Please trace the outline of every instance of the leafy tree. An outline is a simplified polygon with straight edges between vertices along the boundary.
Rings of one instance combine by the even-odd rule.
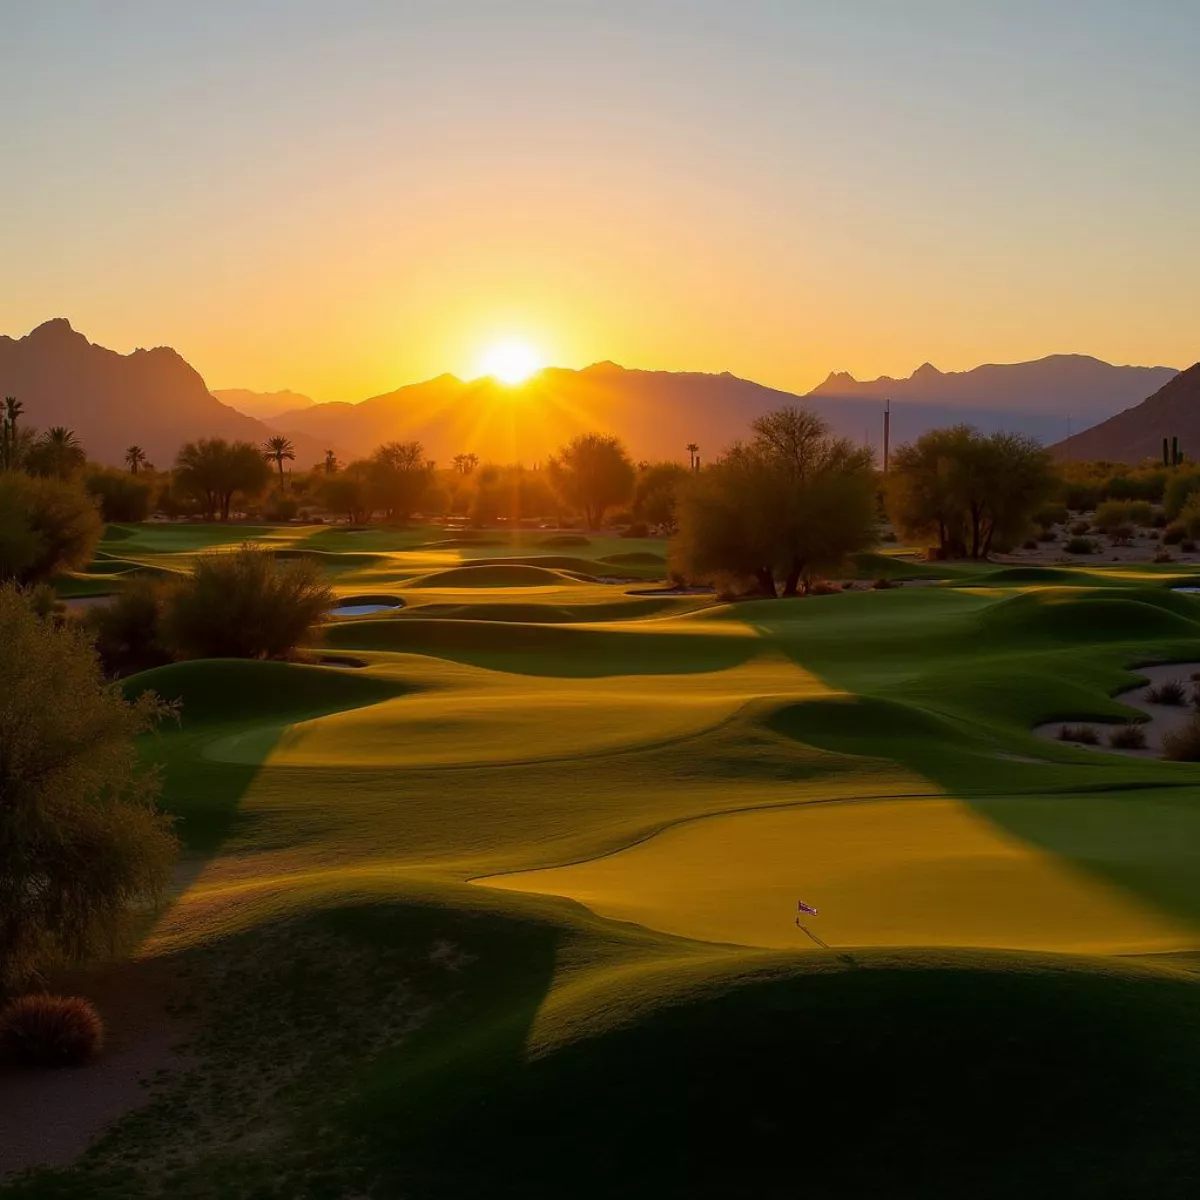
[[[281,491],[285,485],[283,465],[285,461],[294,461],[296,457],[294,447],[291,439],[284,435],[280,434],[269,437],[263,446],[263,454],[266,461],[275,463],[277,467]]]
[[[0,580],[28,584],[42,582],[66,571],[80,569],[91,561],[102,532],[102,523],[95,503],[77,483],[27,475],[16,471],[0,474]]]
[[[125,452],[125,461],[129,467],[130,473],[136,475],[140,468],[148,465],[148,459],[143,449],[136,444],[129,446]]]
[[[86,624],[93,636],[97,653],[106,674],[116,677],[128,675],[168,663],[172,657],[163,647],[160,634],[161,614],[170,586],[161,579],[150,576],[134,576],[110,603],[96,606],[86,613]]]
[[[169,711],[157,697],[146,691],[132,704],[101,678],[95,655],[80,630],[37,617],[24,594],[9,584],[0,588],[0,730],[0,989],[15,988],[60,964],[76,962],[111,949],[132,908],[162,896],[177,847],[168,819],[157,810],[158,777],[141,766],[134,739]]]
[[[270,480],[271,471],[260,452],[252,443],[241,441],[230,443],[218,437],[185,444],[176,456],[175,481],[183,492],[198,501],[210,518],[219,513],[222,521],[228,521],[233,498],[238,494],[247,497],[259,494]]]
[[[370,520],[372,510],[369,483],[370,466],[365,462],[356,462],[334,475],[326,478],[321,489],[322,503],[327,510],[345,515],[350,524],[363,524]]]
[[[86,464],[86,453],[76,434],[66,426],[55,426],[46,430],[36,441],[26,456],[26,467],[33,474],[67,480]]]
[[[429,485],[435,465],[427,460],[420,441],[386,443],[377,448],[369,461],[369,489],[373,508],[384,512],[387,519],[405,525]]]
[[[1023,435],[1001,432],[986,436],[965,425],[931,431],[893,453],[887,488],[887,507],[892,520],[907,538],[936,538],[941,556],[986,559],[995,545],[1014,542],[1024,536],[1040,508],[1055,494],[1060,482],[1049,454],[1034,440]]]
[[[590,433],[577,436],[548,461],[547,472],[551,485],[567,505],[583,513],[588,529],[599,528],[606,510],[629,500],[634,490],[635,469],[623,444],[615,436]]]
[[[691,473],[679,463],[670,461],[645,464],[639,468],[634,492],[633,511],[639,520],[673,533],[676,527],[676,500],[678,489],[691,478]]]
[[[161,642],[168,651],[185,658],[223,657],[275,658],[287,655],[306,639],[332,606],[335,599],[317,564],[309,559],[279,560],[272,552],[245,545],[238,550],[210,553],[197,558],[192,573],[175,584],[164,598],[161,625]]]
[[[751,580],[764,595],[777,596],[780,582],[784,596],[794,596],[801,587],[807,592],[819,573],[837,568],[849,555],[872,544],[876,523],[873,464],[870,452],[833,436],[823,419],[806,409],[787,407],[755,420],[748,443],[740,443],[679,490],[677,508],[679,532],[671,550],[676,569],[688,577],[742,583]]]
[[[152,480],[117,471],[95,470],[84,481],[85,491],[99,503],[102,517],[105,522],[143,522],[151,511],[154,488]]]

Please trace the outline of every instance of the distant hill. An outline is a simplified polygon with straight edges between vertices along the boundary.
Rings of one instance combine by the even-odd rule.
[[[126,447],[137,442],[159,468],[170,466],[181,443],[197,438],[218,436],[261,443],[275,431],[263,423],[232,408],[210,395],[200,374],[171,348],[138,349],[126,356],[94,344],[62,318],[47,321],[22,338],[0,337],[0,396],[15,395],[23,402],[25,426],[43,429],[60,423],[76,431],[92,460],[121,466]],[[324,448],[307,438],[297,439],[297,466],[307,466],[321,460]]]
[[[211,394],[223,403],[247,415],[266,421],[290,411],[312,407],[317,402],[305,395],[288,390],[272,392],[257,392],[245,389],[213,389]]]
[[[610,362],[577,371],[550,367],[515,389],[486,378],[469,382],[447,375],[355,403],[320,404],[280,415],[270,422],[278,428],[342,445],[353,455],[364,455],[384,440],[416,438],[442,462],[462,451],[500,460],[540,461],[575,433],[590,429],[614,432],[627,442],[635,458],[684,457],[687,443],[696,442],[707,460],[744,435],[751,419],[785,404],[806,403],[825,417],[840,434],[880,447],[883,397],[893,397],[893,446],[932,428],[967,420],[987,432],[1009,428],[1052,443],[1066,433],[1068,415],[1081,422],[1105,416],[1175,375],[1172,368],[1115,367],[1081,356],[1057,356],[1034,363],[984,367],[946,375],[927,365],[907,380],[854,381],[849,375],[833,375],[806,397],[774,389],[731,375],[628,370]]]
[[[1070,461],[1103,460],[1136,463],[1148,458],[1160,460],[1163,437],[1179,437],[1184,451],[1193,460],[1200,459],[1200,362],[1176,376],[1139,404],[1053,446],[1057,458]]]
[[[1177,373],[1174,367],[1115,366],[1085,355],[1054,355],[1033,361],[1011,364],[986,364],[967,371],[943,373],[927,362],[905,379],[882,378],[861,382],[846,373],[833,373],[809,395],[814,397],[882,400],[889,397],[895,402],[1040,415],[1065,421],[1095,421],[1104,419],[1162,386]]]

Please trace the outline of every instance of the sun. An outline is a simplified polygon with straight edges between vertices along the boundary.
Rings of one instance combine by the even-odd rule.
[[[523,382],[545,365],[539,353],[528,343],[515,339],[505,339],[490,346],[482,357],[480,364],[482,374],[491,376],[506,384],[513,385]]]

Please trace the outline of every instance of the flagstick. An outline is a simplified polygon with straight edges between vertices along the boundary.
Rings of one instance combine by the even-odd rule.
[[[822,948],[827,949],[831,948],[819,936],[814,933],[805,925],[800,920],[797,916],[796,921],[797,927],[801,929],[813,942]]]

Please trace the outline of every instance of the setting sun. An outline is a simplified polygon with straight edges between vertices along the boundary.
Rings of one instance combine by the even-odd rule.
[[[545,365],[540,355],[527,343],[512,338],[492,344],[485,353],[480,364],[481,374],[491,376],[507,384],[521,383]]]

